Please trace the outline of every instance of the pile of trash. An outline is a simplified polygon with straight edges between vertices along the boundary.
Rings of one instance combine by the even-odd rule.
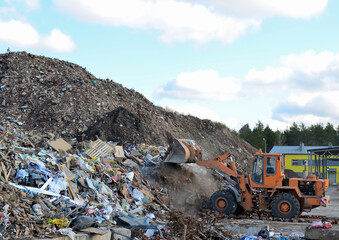
[[[49,134],[38,137],[33,134],[28,134],[18,129],[9,122],[2,121],[0,127],[1,131],[0,144],[0,210],[0,237],[4,239],[20,239],[36,237],[50,237],[56,235],[66,235],[73,239],[78,231],[96,232],[104,230],[115,232],[117,227],[129,229],[124,237],[133,239],[158,238],[172,239],[186,235],[190,239],[199,239],[222,234],[222,230],[214,230],[213,223],[203,224],[204,220],[186,216],[170,207],[170,202],[167,189],[149,181],[142,175],[142,169],[160,164],[167,148],[142,144],[123,148],[112,142],[104,142],[100,140],[78,142],[73,139],[67,141]]]
[[[27,131],[36,130],[43,136],[46,132],[52,133],[66,139],[79,137],[85,132],[87,140],[96,140],[96,136],[105,141],[112,141],[124,146],[128,146],[137,143],[146,143],[152,145],[163,145],[171,143],[170,138],[181,138],[194,139],[204,151],[204,159],[208,159],[228,151],[239,161],[238,168],[243,171],[248,171],[252,164],[251,160],[256,149],[230,131],[227,127],[220,123],[215,123],[206,119],[202,120],[198,118],[177,113],[173,111],[156,106],[140,93],[132,89],[128,89],[113,80],[97,78],[89,72],[85,68],[73,63],[24,52],[11,52],[0,55],[0,119],[6,119]]]
[[[104,80],[98,79],[90,73],[84,68],[72,63],[51,58],[35,55],[25,52],[11,52],[4,54],[0,54],[0,112],[2,119],[7,117],[18,124],[23,126],[24,129],[37,129],[42,132],[53,131],[65,137],[73,137],[79,132],[85,131],[88,126],[107,113],[121,106],[128,108],[130,111],[137,112],[137,102],[139,107],[152,112],[153,104],[140,94],[108,79]]]

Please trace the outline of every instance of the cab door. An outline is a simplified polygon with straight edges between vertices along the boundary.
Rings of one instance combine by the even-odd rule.
[[[266,186],[273,187],[277,185],[277,181],[276,183],[277,177],[277,157],[275,156],[265,156],[264,163],[264,185]]]

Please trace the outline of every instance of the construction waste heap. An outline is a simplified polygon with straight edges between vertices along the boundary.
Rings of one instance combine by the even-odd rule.
[[[73,63],[22,52],[0,54],[0,239],[48,239],[63,235],[76,240],[80,233],[100,235],[105,239],[136,239],[229,239],[233,238],[217,222],[227,217],[210,212],[208,204],[209,196],[223,184],[223,179],[216,175],[210,170],[190,164],[183,166],[162,163],[173,138],[193,139],[203,150],[203,159],[208,159],[230,151],[239,170],[249,172],[252,164],[251,159],[256,150],[246,142],[231,133],[229,129],[222,124],[176,113],[154,105],[139,93],[107,79],[97,79],[83,68]],[[249,218],[262,218],[262,216],[252,212]]]
[[[0,206],[2,210],[0,218],[1,238],[8,239],[19,239],[37,237],[50,237],[58,234],[66,235],[73,239],[77,230],[104,235],[106,230],[127,239],[132,237],[141,239],[149,237],[171,239],[185,235],[190,240],[194,236],[202,239],[221,234],[222,230],[213,225],[213,218],[203,219],[205,213],[196,211],[205,207],[208,195],[219,187],[213,180],[205,179],[206,184],[195,184],[200,181],[199,177],[206,178],[207,169],[193,169],[189,166],[182,167],[162,164],[167,148],[173,138],[191,138],[204,148],[204,158],[209,158],[230,150],[236,159],[242,160],[236,164],[244,171],[249,170],[251,156],[255,149],[243,140],[231,134],[230,130],[221,124],[175,113],[156,106],[139,93],[107,79],[98,79],[76,64],[23,52],[13,52],[0,55],[0,126],[1,130],[0,147]]]

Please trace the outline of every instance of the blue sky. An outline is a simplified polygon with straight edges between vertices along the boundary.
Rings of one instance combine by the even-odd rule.
[[[5,52],[9,46],[12,51],[24,51],[70,61],[87,68],[91,73],[100,78],[108,78],[140,92],[157,105],[170,108],[184,113],[225,123],[229,127],[237,130],[243,125],[249,122],[252,127],[259,120],[273,129],[284,129],[293,122],[309,124],[330,122],[339,125],[339,16],[338,12],[339,1],[329,0],[176,0],[45,0],[1,0],[0,5],[0,52]]]

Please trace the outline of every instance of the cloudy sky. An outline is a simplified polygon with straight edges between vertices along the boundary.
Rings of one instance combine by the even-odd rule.
[[[12,51],[24,51],[70,61],[85,67],[96,76],[104,79],[108,78],[140,92],[157,105],[166,106],[178,111],[224,123],[229,127],[237,130],[243,125],[249,122],[252,127],[259,120],[267,124],[273,129],[284,129],[293,122],[307,124],[332,122],[336,126],[339,122],[339,1],[330,0],[152,0],[3,0],[0,3],[0,52],[5,52],[9,46]]]

